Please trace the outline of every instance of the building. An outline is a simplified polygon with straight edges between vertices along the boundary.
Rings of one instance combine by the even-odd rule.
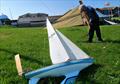
[[[14,26],[18,26],[17,20],[11,20],[11,25]]]
[[[0,14],[0,25],[10,25],[10,19],[6,16],[8,15],[2,14]]]
[[[100,21],[104,21],[104,19],[108,19],[110,17],[107,15],[103,14],[100,12],[96,10],[97,15],[98,14]]]
[[[29,13],[25,14],[21,16],[19,16],[18,21],[18,26],[45,26],[46,24],[46,19],[48,16],[48,14],[40,13]]]
[[[48,17],[51,23],[55,23],[59,18],[63,16],[64,15],[58,15],[54,16],[50,16]]]
[[[1,19],[0,21],[0,25],[2,25]]]
[[[120,7],[107,7],[103,8],[97,8],[95,9],[105,15],[114,16],[120,16]]]

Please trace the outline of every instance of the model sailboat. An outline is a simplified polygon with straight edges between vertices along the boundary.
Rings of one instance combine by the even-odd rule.
[[[37,84],[37,83],[41,78],[50,77],[56,77],[65,76],[65,79],[60,83],[63,84],[74,84],[75,80],[78,75],[80,71],[89,66],[93,63],[93,59],[91,58],[84,52],[72,42],[66,37],[56,29],[55,30],[48,19],[47,20],[47,27],[49,43],[50,53],[50,55],[53,65],[49,66],[45,68],[40,69],[30,72],[24,74],[27,79],[29,79],[29,84]],[[18,63],[16,62],[17,67],[19,74],[21,75],[20,73],[23,73],[21,67],[20,63]],[[16,60],[20,60],[19,59],[18,55],[15,56]]]

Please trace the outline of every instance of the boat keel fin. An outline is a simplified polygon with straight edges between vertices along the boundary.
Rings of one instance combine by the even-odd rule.
[[[75,81],[79,73],[79,71],[75,71],[75,72],[70,73],[66,75],[66,78],[60,83],[63,84],[75,84]]]
[[[32,78],[29,80],[29,84],[37,84],[39,82],[40,78]]]
[[[63,80],[61,84],[75,84],[75,81],[77,77],[73,76],[75,77],[66,78]]]

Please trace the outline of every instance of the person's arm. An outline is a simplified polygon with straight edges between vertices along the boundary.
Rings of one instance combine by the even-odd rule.
[[[87,11],[83,11],[83,14],[81,15],[83,15],[85,19],[84,18],[85,22],[86,23],[87,23],[89,29],[90,27],[90,19],[88,15]]]
[[[90,27],[90,24],[89,19],[90,21],[86,8],[86,6],[82,5],[79,7],[80,13],[82,20],[83,23],[87,23],[88,27]]]

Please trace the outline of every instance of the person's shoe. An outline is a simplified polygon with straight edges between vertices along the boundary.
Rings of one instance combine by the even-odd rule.
[[[103,39],[99,39],[97,40],[103,42]]]
[[[92,43],[92,40],[89,40],[86,42],[91,43]]]

